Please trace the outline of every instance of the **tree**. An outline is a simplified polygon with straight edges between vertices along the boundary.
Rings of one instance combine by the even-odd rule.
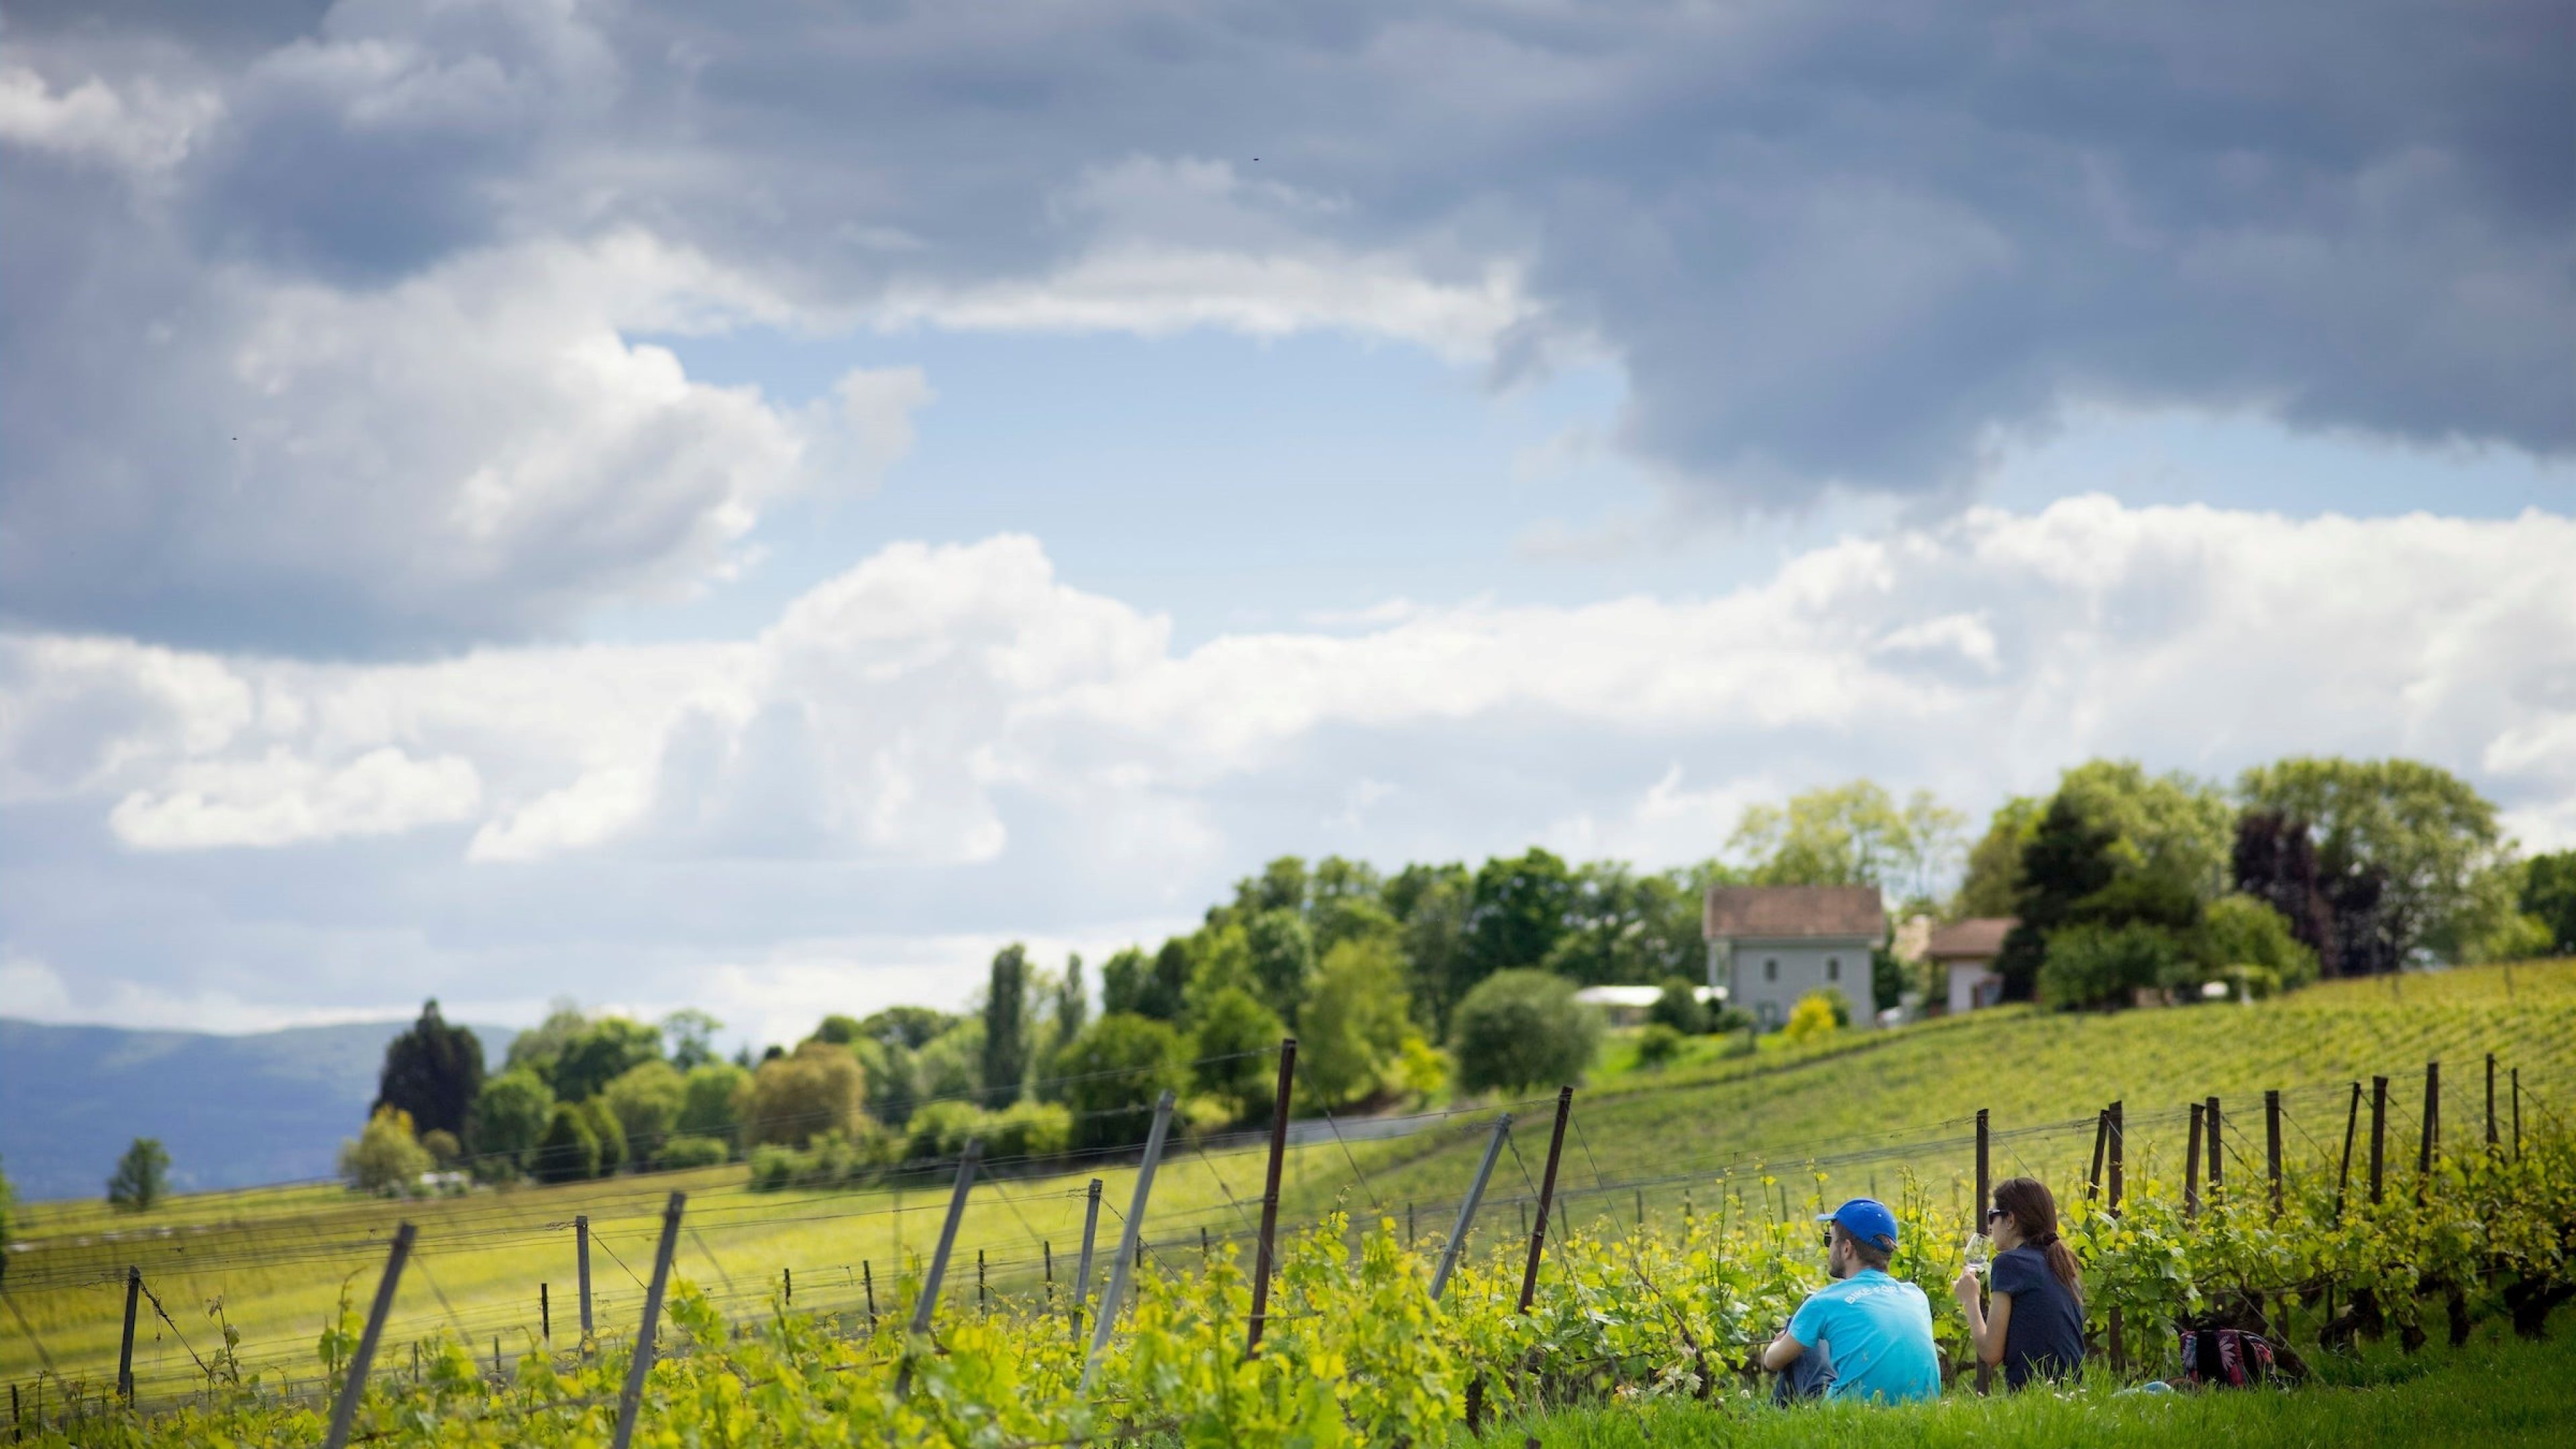
[[[649,1159],[674,1131],[686,1099],[686,1078],[669,1062],[657,1060],[639,1064],[609,1083],[600,1095],[622,1130],[623,1136],[637,1160]]]
[[[1149,1014],[1144,1009],[1149,990],[1152,961],[1140,948],[1131,946],[1114,952],[1102,965],[1102,1009],[1104,1013]]]
[[[1184,1014],[1194,966],[1189,941],[1176,937],[1167,940],[1157,952],[1142,979],[1141,988],[1132,1010],[1136,1014],[1176,1023]]]
[[[2217,787],[2181,771],[2151,776],[2137,762],[2096,759],[2063,772],[2057,796],[2068,799],[2088,824],[2113,834],[2113,866],[2122,875],[2148,871],[2180,882],[2203,904],[2225,891],[2234,829],[2234,811]]]
[[[595,1019],[567,1042],[553,1064],[549,1080],[560,1100],[582,1102],[597,1094],[606,1084],[640,1064],[661,1058],[660,1035],[656,1028],[613,1014]]]
[[[1445,1031],[1450,1008],[1475,982],[1467,945],[1467,924],[1473,896],[1473,879],[1462,864],[1441,865],[1408,865],[1385,885],[1380,899],[1399,924],[1413,998],[1426,1020],[1437,1030]]]
[[[378,1107],[357,1139],[344,1141],[339,1157],[339,1172],[359,1191],[375,1194],[406,1191],[433,1166],[430,1153],[416,1140],[414,1119],[397,1107]]]
[[[600,1145],[584,1112],[572,1103],[557,1103],[534,1151],[531,1173],[540,1183],[557,1184],[589,1180],[600,1172]]]
[[[660,1021],[660,1032],[669,1046],[669,1061],[674,1069],[684,1074],[703,1064],[719,1059],[714,1044],[715,1035],[725,1024],[705,1011],[691,1008],[674,1011]]]
[[[1275,1014],[1294,1025],[1314,967],[1315,949],[1311,932],[1299,912],[1276,907],[1252,916],[1244,927],[1244,941],[1255,991]]]
[[[1303,859],[1292,854],[1269,861],[1261,875],[1238,881],[1232,910],[1240,919],[1247,920],[1264,913],[1283,910],[1302,917],[1308,906],[1309,877]]]
[[[868,1116],[888,1127],[900,1128],[906,1124],[922,1094],[920,1054],[899,1041],[886,1041],[863,1036],[849,1045],[862,1066],[863,1076],[862,1108]]]
[[[1575,870],[1566,930],[1544,965],[1546,969],[1585,984],[1650,983],[1698,969],[1703,948],[1700,932],[1701,897],[1683,874],[1638,874],[1622,861],[1589,862]]]
[[[2331,955],[2335,931],[2334,910],[2321,878],[2321,871],[2307,824],[2271,810],[2249,809],[2239,814],[2231,860],[2231,873],[2238,890],[2266,903],[2285,920],[2292,935],[2323,962]]]
[[[1275,1060],[1269,1055],[1285,1034],[1285,1027],[1268,1006],[1243,988],[1229,986],[1219,991],[1202,1003],[1189,1044],[1193,1057],[1193,1086],[1227,1103],[1234,1121],[1251,1118],[1270,1101]]]
[[[1180,1091],[1189,1085],[1181,1037],[1168,1023],[1125,1012],[1112,1012],[1097,1019],[1061,1051],[1051,1071],[1066,1082],[1066,1104],[1072,1113],[1074,1146],[1083,1150],[1135,1144],[1144,1138],[1156,1100],[1163,1090]]]
[[[2050,932],[2075,918],[2081,903],[2111,883],[2117,869],[2110,852],[2117,838],[2110,828],[2089,822],[2072,797],[2062,792],[2053,798],[2024,852],[2014,910],[2019,920],[2005,938],[1996,966],[2005,1000],[2022,1001],[2034,999]]]
[[[2172,935],[2144,922],[2132,922],[2116,926],[2078,921],[2053,932],[2048,939],[2037,992],[2040,1002],[2063,1009],[2124,1005],[2136,990],[2166,988],[2180,983],[2190,968]]]
[[[2235,893],[2221,898],[2206,909],[2201,942],[2207,961],[2245,994],[2260,997],[2306,985],[2318,977],[2318,959],[2314,950],[2296,938],[2286,917],[2264,900],[2248,893]]]
[[[1700,1000],[1695,985],[1688,979],[1676,976],[1667,980],[1655,1002],[1648,1008],[1648,1022],[1663,1025],[1684,1036],[1694,1036],[1707,1033],[1711,1023],[1711,1014],[1706,1004]]]
[[[556,1099],[550,1087],[538,1073],[526,1067],[515,1067],[487,1080],[475,1104],[473,1140],[489,1175],[504,1178],[528,1167],[553,1115]]]
[[[863,1083],[862,1069],[847,1047],[808,1040],[793,1055],[762,1063],[752,1079],[742,1112],[742,1139],[745,1147],[769,1142],[798,1148],[817,1137],[850,1131],[856,1124]]]
[[[1497,971],[1538,967],[1547,960],[1568,928],[1574,897],[1574,877],[1563,859],[1534,846],[1518,858],[1491,858],[1476,872],[1466,926],[1469,968],[1478,982]]]
[[[1378,872],[1366,863],[1352,861],[1338,855],[1331,855],[1316,864],[1311,874],[1307,890],[1309,915],[1317,917],[1320,932],[1320,919],[1327,905],[1335,903],[1378,905],[1382,882]]]
[[[1573,999],[1573,983],[1539,970],[1507,970],[1487,977],[1461,1000],[1452,1015],[1451,1032],[1461,1088],[1471,1092],[1494,1088],[1513,1090],[1544,1084],[1565,1084],[1577,1081],[1593,1059],[1602,1028],[1598,1015]]]
[[[1066,969],[1054,992],[1049,1017],[1053,1039],[1048,1051],[1039,1055],[1039,1061],[1052,1054],[1052,1050],[1078,1035],[1088,1021],[1089,1003],[1084,976],[1084,963],[1079,953],[1069,954]]]
[[[894,1044],[916,1051],[955,1027],[961,1019],[956,1015],[921,1006],[894,1006],[877,1011],[859,1023],[862,1034],[874,1039]]]
[[[980,1017],[965,1018],[913,1054],[913,1110],[937,1101],[960,1100],[981,1103],[984,1025]]]
[[[2535,856],[2527,863],[2519,905],[2521,911],[2541,921],[2552,938],[2548,950],[2556,955],[2576,955],[2576,849]]]
[[[2547,954],[2553,941],[2553,926],[2545,919],[2521,910],[2530,864],[2522,860],[2501,859],[2480,871],[2473,879],[2465,901],[2452,915],[2436,946],[2454,961],[2471,964],[2518,960]]]
[[[749,1088],[753,1074],[737,1065],[721,1062],[707,1062],[689,1070],[683,1081],[682,1105],[674,1127],[678,1134],[722,1140],[729,1144],[737,1143],[740,1133],[740,1105]]]
[[[158,1139],[134,1138],[108,1182],[108,1202],[114,1208],[138,1213],[150,1210],[168,1195],[171,1158]]]
[[[441,1130],[463,1139],[470,1137],[472,1107],[484,1081],[484,1058],[480,1041],[469,1028],[445,1024],[435,998],[427,1000],[414,1026],[389,1041],[380,1075],[379,1093],[369,1109],[371,1115],[390,1107],[402,1113],[422,1131]]]
[[[1343,942],[1327,953],[1313,980],[1299,1020],[1299,1061],[1314,1094],[1327,1110],[1377,1094],[1397,1066],[1411,1028],[1402,958],[1391,940],[1383,936]]]
[[[505,1059],[505,1069],[527,1068],[546,1080],[552,1089],[554,1064],[572,1040],[587,1030],[588,1021],[574,1001],[563,997],[551,1003],[548,1014],[538,1026],[518,1035],[512,1040]]]
[[[2247,805],[2306,823],[2315,841],[2320,875],[2337,914],[2333,957],[2338,975],[2394,968],[2420,949],[2457,951],[2461,916],[2473,905],[2472,890],[2478,874],[2502,861],[2505,852],[2494,806],[2464,781],[2435,766],[2405,759],[2356,761],[2305,756],[2247,770],[2238,787]]]
[[[1965,877],[1945,913],[1951,920],[2004,917],[2014,913],[2020,884],[2022,855],[2047,809],[2046,798],[2014,795],[1995,811],[1983,836],[1968,851]]]
[[[598,1147],[598,1176],[605,1177],[617,1175],[633,1158],[622,1124],[603,1095],[596,1094],[576,1104]]]
[[[1026,949],[1016,942],[998,951],[991,964],[983,1016],[985,1026],[979,1074],[983,1093],[981,1104],[989,1110],[1005,1109],[1018,1102],[1029,1067],[1027,968]]]

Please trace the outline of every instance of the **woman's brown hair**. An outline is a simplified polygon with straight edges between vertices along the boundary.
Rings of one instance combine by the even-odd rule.
[[[2008,1179],[1993,1187],[1993,1204],[2012,1219],[2025,1243],[2042,1252],[2054,1277],[2081,1301],[2082,1292],[2079,1264],[2059,1233],[2056,1207],[2051,1192],[2044,1183],[2027,1176]]]

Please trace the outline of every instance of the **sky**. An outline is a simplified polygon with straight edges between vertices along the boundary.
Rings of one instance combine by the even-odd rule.
[[[1273,855],[1471,860],[1532,845],[1659,868],[1717,854],[1744,807],[1863,775],[1983,814],[2098,754],[2216,780],[2285,754],[2411,755],[2470,778],[2528,850],[2576,846],[2576,25],[2566,5],[1853,5],[666,3],[661,0],[281,0],[219,5],[15,4],[0,36],[0,1015],[229,1031],[404,1014],[435,994],[452,1018],[526,1025],[558,997],[647,1015],[697,1005],[748,1041],[794,1040],[822,1012],[964,1002],[1001,943],[1090,957],[1177,929]]]

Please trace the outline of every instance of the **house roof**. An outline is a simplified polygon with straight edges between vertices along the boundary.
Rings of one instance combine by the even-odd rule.
[[[1992,958],[2000,953],[2005,937],[2017,923],[2016,917],[1972,918],[1941,926],[1932,932],[1925,954],[1929,959],[1964,958]]]
[[[1738,887],[1720,886],[1709,889],[1704,908],[1704,935],[1710,938],[1830,938],[1863,937],[1875,942],[1885,934],[1885,918],[1879,890],[1869,886],[1806,886]]]

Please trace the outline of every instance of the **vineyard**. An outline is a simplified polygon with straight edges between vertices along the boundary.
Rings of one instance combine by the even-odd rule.
[[[1555,1122],[1551,1097],[1340,1125],[1278,1154],[1276,1269],[1251,1348],[1270,1151],[1262,1141],[1172,1139],[1145,1187],[1134,1152],[1055,1178],[1021,1162],[959,1164],[872,1192],[750,1194],[738,1168],[451,1202],[346,1205],[304,1188],[112,1241],[72,1209],[44,1209],[7,1275],[14,1426],[28,1443],[322,1443],[384,1287],[352,1443],[614,1443],[624,1422],[638,1444],[1422,1443],[1548,1413],[1753,1412],[1748,1359],[1824,1276],[1812,1213],[1856,1191],[1887,1197],[1906,1226],[1894,1271],[1925,1285],[1947,1361],[1962,1363],[1966,1331],[1949,1296],[1980,1177],[2029,1172],[2055,1184],[2081,1261],[2104,1385],[2172,1372],[2177,1322],[2256,1327],[2290,1347],[2289,1362],[2332,1380],[2360,1355],[2447,1351],[2546,1330],[2549,1310],[2576,1288],[2576,1141],[2566,1129],[2576,973],[2563,965],[2389,989],[2332,988],[2271,1005],[2080,1018],[2007,1012],[1612,1080]],[[132,1406],[117,1393],[122,1305],[134,1305]],[[329,1289],[299,1329],[260,1302]],[[592,1284],[568,1283],[577,1241]],[[1455,1270],[1434,1288],[1462,1220]]]

